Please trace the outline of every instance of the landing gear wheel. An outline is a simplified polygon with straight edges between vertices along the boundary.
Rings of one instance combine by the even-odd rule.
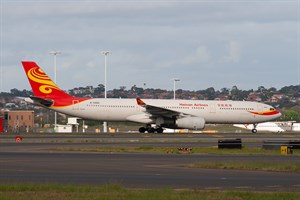
[[[146,128],[144,127],[140,127],[139,130],[140,133],[145,133],[146,132]]]
[[[155,129],[153,128],[149,128],[148,131],[148,133],[154,133],[155,131]]]
[[[157,133],[163,133],[164,129],[160,127],[161,128],[157,128],[157,131],[156,129]]]
[[[252,129],[252,133],[257,133],[257,129]]]

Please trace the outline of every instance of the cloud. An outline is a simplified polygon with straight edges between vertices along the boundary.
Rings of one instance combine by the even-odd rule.
[[[256,70],[252,70],[253,66],[266,72],[275,80],[279,80],[275,86],[291,85],[297,83],[298,59],[298,18],[297,1],[216,1],[129,1],[101,1],[97,0],[85,1],[50,1],[46,0],[36,1],[29,0],[17,1],[3,0],[2,5],[2,30],[1,34],[2,44],[2,50],[3,84],[4,90],[21,87],[30,88],[25,79],[14,78],[12,71],[24,75],[20,60],[36,60],[51,76],[53,72],[53,58],[48,52],[52,50],[59,50],[63,52],[57,59],[59,85],[65,89],[87,85],[97,85],[104,81],[104,57],[98,53],[102,50],[109,50],[114,53],[108,57],[108,66],[109,88],[118,88],[121,84],[130,87],[134,84],[142,84],[146,82],[148,87],[172,88],[170,78],[178,76],[181,80],[180,85],[186,89],[200,89],[212,86],[217,87],[231,87],[231,81],[239,81],[244,85],[250,87],[270,82]],[[245,72],[250,73],[254,78],[246,82],[239,78],[243,76]],[[286,77],[280,76],[288,70],[291,74]],[[229,75],[231,70],[235,71],[234,77]]]
[[[206,63],[210,61],[211,57],[209,52],[206,46],[200,46],[195,49],[196,50],[192,53],[193,54],[188,56],[184,59],[183,60],[183,64],[189,65],[193,64],[197,64]]]
[[[241,45],[239,42],[234,41],[230,41],[228,45],[227,46],[228,55],[224,56],[222,60],[225,62],[232,63],[238,63],[240,61],[242,52]]]

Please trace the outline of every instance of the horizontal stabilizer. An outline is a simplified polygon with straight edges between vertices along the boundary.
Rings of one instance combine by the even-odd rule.
[[[32,102],[27,100],[27,98],[24,100],[30,103],[35,103],[33,104],[41,105],[47,107],[51,107],[53,105],[53,101],[50,99],[46,99],[38,97],[32,96],[31,95],[30,100],[34,101]]]

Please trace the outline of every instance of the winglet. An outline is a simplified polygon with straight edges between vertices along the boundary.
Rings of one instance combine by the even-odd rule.
[[[141,100],[140,98],[136,98],[137,104],[141,106],[146,106],[146,103]]]

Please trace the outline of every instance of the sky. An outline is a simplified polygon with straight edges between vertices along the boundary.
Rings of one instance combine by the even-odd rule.
[[[280,88],[286,86],[299,84],[300,78],[299,49],[299,0],[186,0],[182,1],[172,0],[1,0],[0,59],[0,72],[1,92],[8,92],[14,88],[21,90],[30,88],[20,61],[35,61],[54,80],[54,56],[48,53],[54,50],[62,52],[57,58],[57,85],[64,90],[82,86],[96,86],[104,83],[104,57],[100,52],[105,50],[112,51],[107,57],[107,90],[125,86],[129,90],[132,86],[173,90],[173,77],[181,80],[175,84],[177,89],[190,90],[201,90],[212,86],[216,89],[229,88],[235,85],[240,89],[256,89],[260,86]]]

